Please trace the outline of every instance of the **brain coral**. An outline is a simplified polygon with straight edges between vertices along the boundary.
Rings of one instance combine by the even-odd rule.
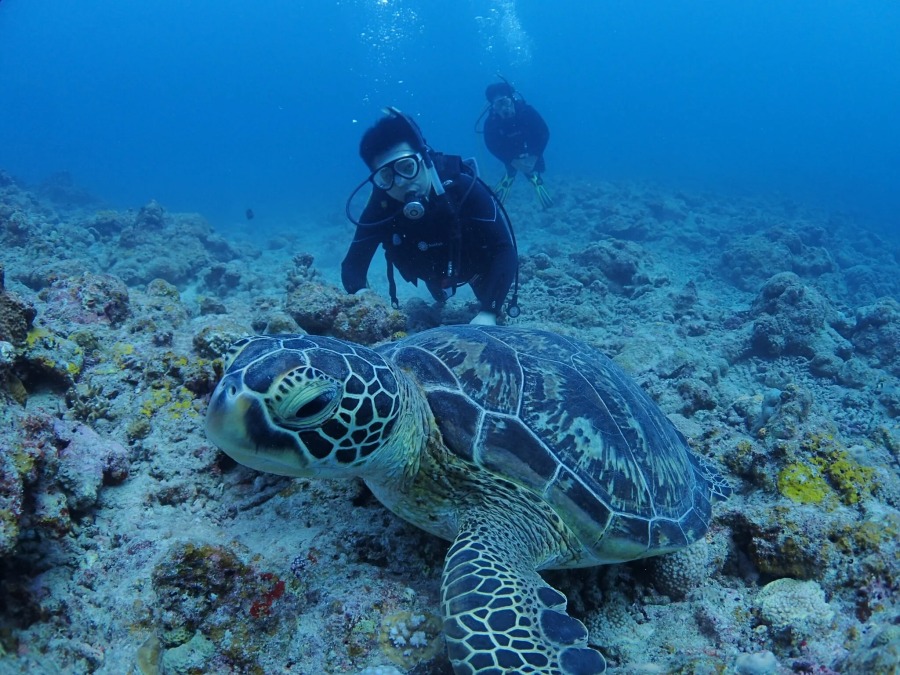
[[[774,581],[763,587],[757,595],[755,603],[759,611],[761,619],[776,632],[789,634],[793,638],[802,639],[812,636],[828,626],[834,617],[834,612],[826,601],[823,589],[814,581],[804,581],[788,578],[782,578]]]

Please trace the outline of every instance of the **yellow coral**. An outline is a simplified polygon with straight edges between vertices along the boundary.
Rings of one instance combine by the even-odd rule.
[[[779,492],[793,501],[804,504],[818,504],[824,501],[832,491],[817,467],[797,462],[788,465],[782,469],[778,476],[777,484]]]
[[[81,370],[81,365],[77,363],[73,362],[66,362],[66,369],[70,376],[74,379],[80,374]]]
[[[172,396],[171,392],[168,387],[161,388],[152,388],[141,406],[141,412],[145,417],[150,417],[159,409],[171,400]]]
[[[34,327],[26,334],[26,344],[29,349],[33,348],[41,341],[50,339],[52,347],[53,334],[49,330],[38,327]]]
[[[778,477],[778,489],[785,496],[797,502],[818,504],[833,496],[848,505],[857,505],[877,488],[876,470],[872,467],[864,466],[854,459],[832,434],[827,432],[809,433],[800,443],[804,459],[791,462],[782,469]]]
[[[185,415],[196,418],[199,414],[194,407],[194,398],[192,393],[184,387],[178,387],[174,394],[168,384],[152,388],[145,397],[140,409],[141,414],[149,418],[165,407],[173,418],[177,419]]]
[[[838,494],[842,502],[849,505],[857,504],[872,492],[877,485],[874,468],[862,465],[853,458],[847,450],[841,446],[832,433],[810,433],[801,443],[802,448],[813,455],[811,461],[817,472]]]
[[[850,505],[859,503],[862,499],[869,495],[875,486],[875,468],[863,466],[857,462],[844,450],[834,450],[827,455],[824,463],[824,470],[830,482],[841,496],[843,502]]]

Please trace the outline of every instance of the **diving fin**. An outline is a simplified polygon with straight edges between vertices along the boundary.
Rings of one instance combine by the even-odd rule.
[[[534,187],[536,196],[542,208],[547,209],[553,205],[553,201],[549,194],[544,186],[542,178],[538,173],[531,174],[530,181]]]
[[[503,177],[493,189],[494,192],[501,204],[505,203],[513,184],[515,180],[515,174],[506,173]]]

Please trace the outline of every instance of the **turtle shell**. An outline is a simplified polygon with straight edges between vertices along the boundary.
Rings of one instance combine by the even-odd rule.
[[[537,494],[552,507],[579,540],[586,554],[577,564],[589,565],[634,559],[678,549],[702,537],[709,526],[713,496],[726,496],[728,488],[707,462],[692,452],[684,437],[643,390],[613,361],[586,343],[544,331],[477,326],[454,326],[427,331],[381,348],[380,352],[417,380],[424,392],[447,447],[460,457]]]

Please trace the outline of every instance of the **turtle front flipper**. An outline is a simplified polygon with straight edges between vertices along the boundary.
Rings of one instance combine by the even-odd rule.
[[[567,600],[564,595],[548,585],[535,570],[534,557],[530,550],[535,544],[534,538],[518,534],[508,521],[498,522],[495,513],[492,518],[467,518],[447,555],[442,582],[442,607],[448,652],[456,675],[499,675],[503,673],[534,673],[560,675],[598,675],[606,670],[605,660],[599,652],[587,647],[588,632],[583,624],[565,613]]]

